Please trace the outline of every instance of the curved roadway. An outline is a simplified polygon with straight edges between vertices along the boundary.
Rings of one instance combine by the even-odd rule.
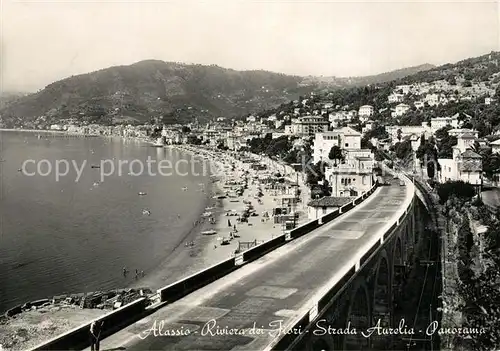
[[[389,221],[395,221],[399,210],[409,195],[405,186],[400,186],[399,181],[393,180],[390,186],[380,187],[363,203],[349,212],[299,239],[291,242],[278,249],[201,289],[175,302],[164,307],[142,320],[101,341],[101,350],[263,350],[276,338],[280,327],[292,321],[297,315],[306,313],[308,302],[319,298],[322,290],[333,283],[331,279],[335,275],[337,267],[342,267],[349,263],[360,248],[378,234]]]

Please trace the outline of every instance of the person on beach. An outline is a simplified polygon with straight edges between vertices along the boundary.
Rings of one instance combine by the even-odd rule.
[[[126,267],[123,267],[123,275],[126,276],[127,275],[127,271]]]
[[[91,323],[90,330],[90,337],[91,351],[99,351],[99,348],[100,336],[102,328],[103,322],[97,321],[95,321]]]

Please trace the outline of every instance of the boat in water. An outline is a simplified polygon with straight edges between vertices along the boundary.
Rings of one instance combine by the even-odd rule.
[[[148,217],[151,213],[151,211],[146,209],[145,208],[142,212],[143,215],[148,215]]]
[[[201,234],[204,235],[213,235],[217,233],[217,231],[215,230],[205,230],[207,231],[202,231]]]
[[[100,167],[100,165],[91,165],[91,168],[94,168],[99,169]]]
[[[145,192],[139,192],[138,195],[140,196],[144,196],[148,194]]]
[[[187,191],[189,189],[187,187],[183,187],[182,189],[183,191]]]

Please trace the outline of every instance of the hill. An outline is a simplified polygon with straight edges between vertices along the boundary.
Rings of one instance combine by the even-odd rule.
[[[316,90],[338,88],[384,81],[394,76],[401,77],[429,67],[419,66],[369,77],[347,78],[330,77],[326,78],[293,76],[265,71],[238,71],[217,66],[192,65],[154,60],[148,60],[125,66],[116,66],[90,73],[71,77],[52,83],[39,92],[10,101],[0,106],[0,125],[12,127],[20,126],[38,128],[69,119],[91,123],[108,124],[124,122],[133,123],[141,123],[160,117],[164,123],[176,123],[190,121],[197,117],[201,121],[221,116],[230,117],[237,117],[274,107]]]
[[[311,83],[315,83],[323,88],[336,88],[334,87],[342,88],[364,86],[374,84],[378,84],[397,80],[436,68],[436,66],[428,64],[421,65],[405,68],[370,76],[354,77],[348,77],[344,78],[340,77],[307,77],[306,80]]]
[[[303,93],[311,91],[314,87],[299,85],[303,78],[264,71],[237,71],[216,66],[190,65],[152,60],[148,60],[127,66],[117,66],[82,75],[74,76],[53,83],[38,92],[12,102],[0,110],[0,115],[4,122],[12,124],[41,123],[54,123],[62,119],[75,118],[86,121],[107,124],[121,120],[144,122],[153,117],[164,117],[167,123],[196,116],[202,119],[218,116],[235,116],[277,105]]]

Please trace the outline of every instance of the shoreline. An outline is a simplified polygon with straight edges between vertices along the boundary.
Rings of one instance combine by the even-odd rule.
[[[279,206],[281,195],[289,196],[289,191],[274,187],[261,180],[270,174],[284,169],[282,164],[269,163],[269,168],[263,172],[251,169],[250,164],[235,157],[232,153],[188,145],[168,145],[164,148],[170,148],[182,154],[208,162],[210,174],[204,181],[204,199],[197,204],[196,219],[191,227],[183,229],[176,246],[169,248],[161,262],[144,276],[113,290],[144,289],[149,297],[154,300],[157,290],[234,256],[237,249],[246,250],[283,233],[282,224],[274,221],[272,209]],[[89,319],[96,318],[108,312],[109,308],[99,309],[88,307],[81,309],[77,305],[63,306],[53,304],[44,308],[24,311],[12,317],[0,317],[6,321],[0,329],[5,331],[5,345],[14,340],[6,350],[22,350],[40,343],[79,325]],[[253,202],[253,215],[244,222],[237,221],[235,215],[241,214]],[[26,338],[18,339],[17,332],[20,328],[31,330],[35,333]],[[204,235],[204,231],[214,231],[216,235]],[[235,191],[235,187],[241,191],[237,196],[231,194]],[[51,325],[51,331],[38,325]],[[296,208],[307,220],[307,213]],[[202,215],[207,211],[211,211],[211,217]],[[220,243],[223,238],[227,241],[226,245]],[[301,216],[296,224],[301,226]],[[224,195],[225,199],[220,199],[219,195]],[[193,245],[185,245],[193,241]],[[243,191],[242,183],[246,184]]]
[[[221,192],[219,181],[216,177],[216,166],[217,160],[213,159],[209,159],[210,173],[205,191],[205,199],[197,212],[198,212],[198,218],[190,229],[187,229],[185,234],[177,245],[153,271],[146,276],[139,279],[130,285],[130,288],[147,287],[154,291],[165,286],[204,269],[208,267],[206,251],[212,245],[208,237],[202,234],[202,232],[213,228],[214,224],[210,223],[209,219],[202,216],[210,207],[216,224],[222,219],[224,208],[220,200],[214,198],[217,194]],[[174,145],[166,145],[179,152],[194,157],[199,158],[200,154],[188,149]],[[229,258],[224,256],[214,261],[218,262]],[[193,246],[185,245],[192,242]],[[210,263],[215,260],[209,259]]]
[[[232,245],[221,246],[219,241],[232,231],[227,222],[234,223],[235,217],[227,216],[229,212],[239,210],[241,202],[219,199],[215,199],[216,195],[224,194],[225,183],[229,177],[222,169],[233,165],[241,172],[250,171],[249,167],[245,167],[242,162],[233,157],[230,152],[208,149],[190,144],[181,144],[179,145],[166,145],[162,148],[169,148],[190,157],[207,160],[210,167],[210,174],[205,182],[206,186],[203,203],[199,205],[196,216],[199,218],[189,227],[184,229],[177,244],[168,251],[160,264],[145,275],[121,287],[114,287],[114,289],[129,288],[135,289],[142,288],[156,290],[217,263],[234,256],[236,248]],[[239,242],[246,239],[250,242],[260,243],[279,235],[282,231],[279,225],[266,227],[267,233],[260,233],[252,235],[253,228],[244,227],[245,236],[233,242]],[[266,158],[266,162],[272,172],[282,171],[284,165]],[[154,141],[134,137],[128,138],[124,137],[102,136],[126,140],[134,139],[152,146]],[[211,209],[214,222],[210,223],[208,219],[201,215]],[[202,231],[217,230],[217,235],[203,235]],[[13,131],[40,132],[37,130],[6,130]],[[55,131],[58,134],[71,134],[64,131]],[[252,171],[251,175],[259,174],[259,171]],[[243,203],[247,201],[242,194],[241,199]],[[186,246],[189,242],[194,242],[194,246]],[[241,231],[242,224],[238,224],[238,231]],[[39,298],[52,298],[51,295]],[[8,310],[0,311],[2,315]],[[50,133],[54,131],[41,130]],[[258,221],[262,217],[255,217]],[[246,195],[251,198],[251,193]],[[31,303],[31,300],[24,303]],[[240,238],[239,234],[236,238]]]
[[[66,134],[70,134],[66,131],[54,130],[47,130],[27,129],[23,129],[5,128],[0,128],[0,132],[22,132],[39,133],[37,132],[44,133],[49,133]]]

